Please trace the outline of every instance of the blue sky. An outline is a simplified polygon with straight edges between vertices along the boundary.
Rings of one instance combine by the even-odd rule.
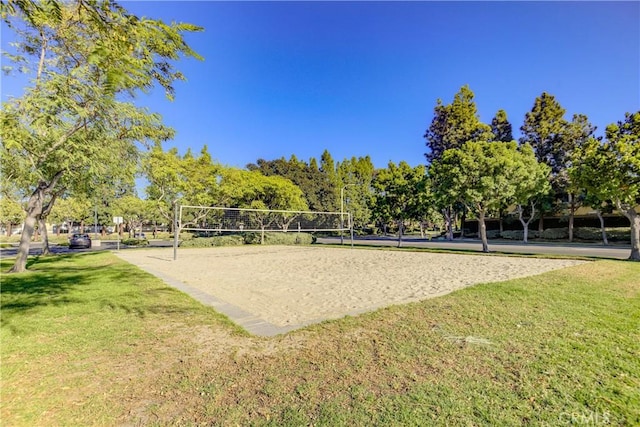
[[[189,81],[178,84],[176,101],[166,101],[160,91],[139,97],[138,102],[162,114],[166,123],[176,129],[178,135],[166,147],[177,146],[182,153],[190,146],[196,152],[206,143],[212,156],[223,164],[241,167],[260,158],[272,159],[293,154],[302,159],[319,158],[325,148],[337,159],[369,155],[378,168],[403,159],[413,166],[424,162],[425,142],[422,136],[430,123],[437,97],[448,104],[462,85],[468,84],[475,93],[480,119],[488,123],[498,109],[505,109],[517,135],[525,114],[544,90],[554,95],[567,111],[568,120],[573,113],[585,113],[602,133],[606,125],[624,118],[624,112],[640,110],[640,2],[193,2],[146,2],[121,2],[135,14],[171,21],[189,22],[206,28],[204,32],[187,35],[188,42],[205,60],[188,60],[177,63]],[[18,93],[8,78],[3,77],[3,96]]]

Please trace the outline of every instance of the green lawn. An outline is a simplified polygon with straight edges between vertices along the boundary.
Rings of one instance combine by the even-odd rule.
[[[30,263],[31,272],[15,275],[2,274],[1,356],[2,394],[0,417],[3,425],[277,425],[580,425],[640,425],[640,263],[600,261],[524,279],[472,287],[438,298],[317,325],[276,338],[253,338],[213,311],[107,252],[41,258]],[[0,265],[3,272],[10,267],[10,259]]]

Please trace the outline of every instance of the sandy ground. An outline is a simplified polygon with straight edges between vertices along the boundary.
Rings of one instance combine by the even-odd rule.
[[[302,325],[369,311],[385,306],[405,303],[442,295],[477,283],[492,282],[533,275],[582,263],[582,261],[432,253],[315,247],[271,246],[243,246],[238,247],[203,249],[179,249],[177,260],[173,261],[173,249],[126,250],[118,253],[121,258],[150,271],[162,274],[239,308],[279,327]]]

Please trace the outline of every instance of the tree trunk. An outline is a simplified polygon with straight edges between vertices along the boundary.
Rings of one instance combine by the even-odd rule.
[[[484,210],[480,209],[479,208],[478,223],[480,230],[480,234],[482,242],[482,252],[486,252],[485,253],[489,252],[488,245],[486,228],[485,219],[485,215]]]
[[[40,231],[42,238],[42,254],[43,256],[51,254],[49,245],[48,236],[48,232],[46,228],[46,225],[45,220],[41,214],[38,219],[38,226],[41,231]]]
[[[461,231],[460,235],[460,239],[463,239],[465,236],[464,232],[464,228],[466,220],[466,208],[464,208],[461,217],[461,222],[460,231]]]
[[[629,259],[635,261],[640,261],[640,216],[635,210],[633,206],[623,211],[625,215],[630,221],[631,228],[630,232],[631,244],[631,253]]]
[[[452,241],[453,239],[453,234],[452,213],[452,209],[453,208],[449,207],[443,210],[443,215],[445,220],[446,236],[447,240]]]
[[[521,205],[517,205],[517,209],[519,214],[519,219],[521,223],[523,226],[523,243],[528,243],[528,228],[530,223],[533,219],[535,216],[535,206],[532,201],[531,204],[531,208],[532,210],[530,218],[526,221],[524,219],[523,214],[523,210]]]
[[[501,236],[504,231],[504,220],[503,222],[504,217],[502,212],[500,212],[499,221],[499,234],[500,232]]]
[[[596,214],[598,217],[600,221],[602,237],[603,241],[603,245],[608,245],[608,240],[606,231],[605,226],[604,219],[602,215],[602,213],[600,209],[596,209]]]
[[[12,234],[12,229],[13,227],[11,221],[9,221],[6,226],[7,234],[7,236],[11,236]]]
[[[43,212],[44,199],[46,195],[50,193],[55,186],[62,175],[62,171],[58,171],[49,184],[41,180],[29,199],[26,211],[26,216],[15,263],[9,272],[22,272],[26,270],[26,264],[29,251],[31,239],[33,235],[38,218]],[[54,197],[47,207],[49,210],[53,205]]]
[[[29,251],[31,241],[34,231],[37,219],[36,220],[36,215],[28,213],[24,223],[19,246],[15,263],[9,272],[24,272],[26,269],[26,263]]]
[[[574,215],[576,207],[575,204],[575,198],[573,194],[569,193],[568,195],[570,208],[569,219],[568,227],[569,239],[569,243],[573,242],[574,220]]]
[[[539,222],[538,230],[541,234],[544,230],[544,212],[541,212],[539,220]]]
[[[403,231],[403,221],[398,221],[398,243],[397,247],[399,248],[401,247]]]

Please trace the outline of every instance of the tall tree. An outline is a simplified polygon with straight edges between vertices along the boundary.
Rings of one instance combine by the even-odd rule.
[[[491,125],[491,130],[494,135],[494,141],[509,142],[513,140],[512,125],[508,120],[506,112],[500,108],[492,120]]]
[[[473,93],[468,85],[464,85],[455,96],[451,104],[443,105],[441,99],[437,100],[432,121],[424,136],[428,150],[425,156],[428,162],[439,159],[447,149],[458,148],[468,141],[488,140],[492,138],[491,128],[480,121]]]
[[[319,168],[323,175],[323,191],[321,195],[321,202],[327,212],[335,212],[339,211],[340,203],[340,183],[335,162],[329,151],[325,149],[321,155]]]
[[[541,206],[552,206],[557,212],[563,207],[555,201],[566,195],[568,186],[567,173],[568,163],[571,157],[572,147],[572,140],[570,136],[569,122],[564,118],[566,111],[560,104],[553,95],[544,92],[535,99],[532,109],[526,113],[524,122],[521,128],[522,136],[520,140],[521,145],[527,143],[531,145],[538,160],[551,168],[550,181],[553,190],[550,194],[550,200],[541,202]],[[544,228],[544,214],[549,213],[546,209],[540,212],[539,228],[541,232]]]
[[[589,121],[586,115],[580,114],[574,114],[572,120],[567,127],[565,137],[564,152],[565,150],[563,168],[559,175],[561,176],[560,182],[560,186],[566,194],[569,214],[569,222],[568,227],[569,237],[569,241],[573,242],[575,212],[581,205],[584,199],[584,195],[581,188],[576,183],[572,181],[569,172],[574,156],[574,152],[579,149],[594,135],[596,128]]]
[[[428,150],[425,156],[429,163],[439,160],[447,149],[459,148],[468,141],[493,140],[493,134],[490,127],[480,121],[476,105],[474,101],[474,94],[469,87],[465,84],[455,96],[451,104],[443,105],[441,99],[437,100],[432,121],[424,136]],[[453,239],[453,218],[456,217],[453,204],[441,207],[447,229],[447,235],[449,239]],[[439,197],[437,198],[441,203],[445,198]],[[433,185],[438,185],[438,181],[434,181]],[[435,193],[441,196],[443,193]]]
[[[589,193],[601,200],[611,200],[615,207],[630,221],[631,229],[631,249],[630,260],[640,261],[640,215],[638,211],[640,204],[640,111],[632,113],[626,113],[624,121],[609,125],[606,129],[604,143],[592,137],[574,153],[574,164],[570,172],[572,179]]]
[[[354,227],[361,229],[368,225],[371,219],[371,212],[372,184],[375,168],[369,156],[347,159],[338,164],[338,172],[343,193],[345,205],[345,211],[351,214]]]
[[[161,21],[136,17],[114,2],[108,0],[97,2],[51,0],[46,2],[16,1],[0,3],[2,16],[16,35],[17,51],[6,56],[10,62],[30,72],[31,85],[21,98],[12,99],[3,105],[0,115],[1,159],[3,172],[29,192],[24,230],[12,272],[25,271],[30,242],[38,218],[65,188],[71,188],[114,171],[129,175],[135,170],[138,154],[137,143],[167,140],[174,133],[163,125],[159,116],[125,101],[141,90],[147,91],[157,84],[161,86],[170,100],[174,95],[173,81],[184,78],[171,63],[183,56],[198,57],[183,40],[183,33],[200,29],[192,25],[179,23],[167,24]]]

